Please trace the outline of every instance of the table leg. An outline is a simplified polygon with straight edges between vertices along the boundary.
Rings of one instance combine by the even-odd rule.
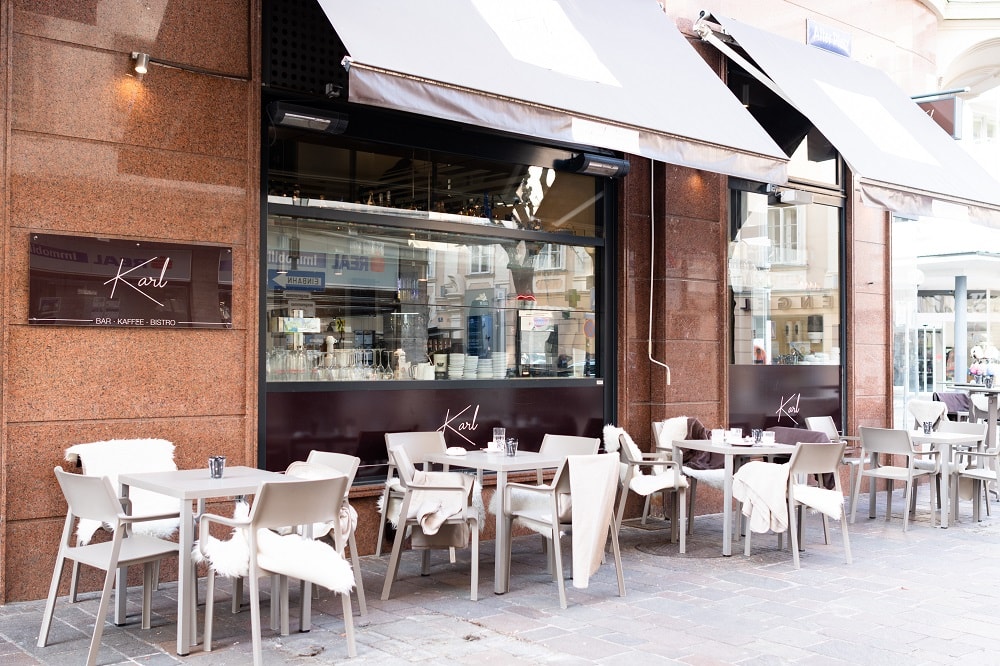
[[[177,625],[177,656],[185,656],[189,654],[191,645],[194,644],[192,630],[195,620],[191,612],[194,587],[194,580],[191,556],[194,539],[192,504],[191,500],[181,500],[180,505],[178,582],[177,594],[178,598]]]
[[[732,513],[733,491],[732,484],[734,460],[732,455],[726,453],[725,458],[724,497],[723,514],[724,525],[723,526],[723,547],[722,552],[724,556],[731,556],[732,552],[732,540],[733,520]]]
[[[505,487],[507,479],[507,472],[503,470],[497,470],[495,492],[499,493],[498,511],[496,517],[495,558],[495,581],[494,590],[496,594],[503,594],[507,592],[507,579],[509,564],[506,558],[510,536],[507,532],[505,514],[506,509],[505,500]]]
[[[998,398],[1000,398],[1000,394],[994,393],[988,393],[988,415],[987,438],[987,448],[992,448],[997,446],[996,431],[996,426],[998,415]]]
[[[116,574],[115,592],[116,596],[114,619],[115,626],[124,626],[126,623],[126,614],[127,567],[118,567]],[[122,484],[120,488],[122,497],[129,497],[129,486]]]
[[[951,511],[950,479],[952,466],[951,462],[952,458],[952,446],[949,444],[943,444],[941,454],[943,459],[942,463],[941,478],[941,516],[940,527],[944,529],[948,528]],[[933,489],[931,489],[932,497],[933,503]]]

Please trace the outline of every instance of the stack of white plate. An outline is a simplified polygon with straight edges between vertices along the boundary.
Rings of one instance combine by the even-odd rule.
[[[505,378],[506,374],[506,352],[498,352],[494,351],[492,355],[493,377],[499,379]]]
[[[478,363],[477,376],[478,379],[489,379],[493,378],[493,358],[480,358]]]
[[[477,375],[479,360],[478,356],[466,355],[464,367],[464,378],[469,379],[474,379]]]
[[[461,353],[449,353],[447,376],[450,379],[459,379],[463,377],[466,355]]]

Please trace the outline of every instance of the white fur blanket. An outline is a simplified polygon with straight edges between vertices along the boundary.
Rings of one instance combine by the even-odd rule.
[[[287,576],[321,585],[334,592],[341,594],[347,594],[354,588],[355,580],[351,566],[334,548],[326,543],[294,534],[281,536],[267,529],[259,529],[257,533],[258,558],[256,563],[268,572]]]
[[[174,460],[174,444],[164,439],[122,439],[79,444],[70,447],[65,450],[65,459],[74,464],[79,461],[85,476],[106,476],[117,494],[119,491],[118,474],[177,470]],[[141,489],[130,489],[129,496],[132,503],[132,516],[179,513],[179,504],[177,499]],[[133,525],[134,533],[166,538],[178,529],[179,517],[162,520],[138,522]],[[77,538],[81,544],[89,543],[95,532],[102,527],[98,521],[79,519],[77,527]]]
[[[844,496],[835,490],[801,484],[794,484],[793,489],[793,497],[799,502],[836,520],[840,520],[843,513]]]
[[[192,559],[196,564],[207,563],[211,565],[219,575],[235,578],[247,576],[249,572],[249,548],[247,528],[238,527],[232,529],[229,539],[221,540],[209,534],[203,544],[196,542],[192,552]],[[235,502],[233,519],[244,520],[248,517],[250,508],[249,503],[245,501]]]
[[[417,470],[414,474],[413,488],[408,511],[408,519],[416,520],[425,535],[434,535],[448,519],[462,514],[466,507],[466,499],[474,481],[472,476],[456,472],[426,472]],[[420,490],[419,485],[427,485],[460,488],[462,493],[443,490]]]
[[[733,496],[742,502],[742,513],[749,518],[748,527],[752,532],[764,533],[770,530],[776,532],[784,532],[788,526],[787,497],[787,488],[789,464],[779,464],[760,461],[750,461],[741,467],[733,477]]]
[[[404,490],[398,479],[394,479],[390,484],[391,492],[389,496],[388,508],[383,507],[383,496],[379,497],[376,504],[377,511],[383,516],[383,520],[387,520],[394,528],[398,527],[399,517],[402,504],[401,494]],[[485,506],[482,495],[482,485],[475,478],[473,489],[473,507],[478,516],[480,525],[485,522]]]

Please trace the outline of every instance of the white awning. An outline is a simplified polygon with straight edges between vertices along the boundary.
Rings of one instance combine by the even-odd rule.
[[[865,203],[908,216],[965,217],[1000,227],[1000,185],[883,72],[829,51],[802,44],[715,14],[714,18],[776,85],[778,93],[807,118],[836,147],[860,181],[860,190]]]
[[[787,157],[732,95],[653,0],[501,0],[317,0],[348,51],[348,99],[352,102],[400,110],[547,140],[610,149],[674,164],[776,184],[786,183]]]

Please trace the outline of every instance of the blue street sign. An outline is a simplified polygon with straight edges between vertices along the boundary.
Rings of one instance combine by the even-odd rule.
[[[325,289],[325,273],[312,271],[279,271],[272,269],[268,269],[268,288],[283,290],[319,291]]]

